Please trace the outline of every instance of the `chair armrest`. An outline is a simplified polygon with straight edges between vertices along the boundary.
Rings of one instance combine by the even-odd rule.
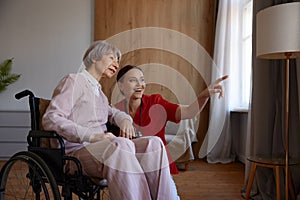
[[[54,131],[36,130],[30,130],[28,135],[27,137],[27,141],[29,145],[29,146],[38,147],[40,146],[40,140],[44,138],[45,139],[54,139],[57,141],[58,141],[59,146],[58,147],[63,151],[61,152],[65,152],[65,148],[63,138]],[[49,148],[51,148],[50,146]]]
[[[182,120],[177,124],[173,122],[167,122],[165,130],[165,136],[168,144],[171,140],[175,139],[179,140],[183,140],[187,141],[191,143],[196,142],[198,142],[196,135],[196,130],[194,130],[198,127],[194,124],[197,123],[197,118],[193,119],[188,119]]]

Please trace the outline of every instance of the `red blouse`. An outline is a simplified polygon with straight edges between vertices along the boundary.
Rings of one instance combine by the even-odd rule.
[[[171,121],[177,123],[181,120],[175,120],[175,115],[177,107],[180,105],[171,103],[164,99],[158,94],[154,94],[150,96],[143,94],[142,103],[137,110],[134,117],[133,121],[137,131],[141,131],[143,136],[156,136],[160,137],[164,144],[167,145],[165,137],[165,128],[167,121]],[[170,155],[169,150],[168,153],[171,174],[178,174],[178,170]],[[123,100],[114,106],[123,111],[127,111],[125,100]]]

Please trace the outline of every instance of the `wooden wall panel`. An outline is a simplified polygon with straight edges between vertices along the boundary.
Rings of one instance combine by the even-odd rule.
[[[185,34],[197,42],[206,50],[209,55],[212,55],[213,49],[214,27],[214,0],[95,0],[94,37],[95,40],[104,40],[122,32],[137,28],[148,27],[158,27],[170,29]],[[122,56],[121,67],[127,64],[140,65],[147,63],[159,63],[173,68],[183,75],[190,83],[195,93],[198,94],[207,86],[202,76],[186,59],[167,51],[156,49],[140,49],[127,53]],[[167,99],[177,103],[176,95],[172,91],[165,87],[154,84],[148,84],[146,93],[160,93]],[[209,106],[207,106],[201,114],[200,118],[198,134],[199,144],[195,147],[195,151],[198,152],[199,146],[207,131]],[[115,77],[110,80],[101,80],[105,94],[111,98],[113,88],[116,82]],[[157,76],[162,79],[170,79],[175,86],[180,83],[173,80],[167,74],[163,74],[158,72]]]
[[[197,41],[210,53],[212,53],[213,44],[214,4],[214,0],[136,0],[95,0],[95,15],[94,24],[95,22],[94,30],[95,34],[94,36],[95,40],[104,39],[121,32],[135,28],[144,27],[162,27],[172,29],[188,35]]]

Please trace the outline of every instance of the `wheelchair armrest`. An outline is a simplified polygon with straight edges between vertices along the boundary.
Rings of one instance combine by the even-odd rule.
[[[53,139],[57,139],[59,142],[60,148],[63,153],[64,151],[64,142],[61,136],[59,135],[54,131],[35,130],[31,130],[28,135],[27,138],[29,146],[34,146],[34,139],[47,138]],[[77,168],[78,173],[81,175],[82,175],[82,167],[80,161],[76,158],[71,156],[63,155],[62,159],[65,161],[69,161],[74,162]]]
[[[76,157],[69,156],[65,156],[63,157],[64,161],[69,161],[74,162],[77,168],[78,175],[82,175],[82,166],[80,162]]]
[[[45,138],[52,139],[56,139],[58,142],[60,146],[61,151],[64,152],[65,152],[65,148],[63,138],[54,131],[36,130],[30,130],[28,135],[27,137],[27,141],[30,147],[31,146],[36,146],[40,145],[35,143],[37,142],[36,140],[38,139]]]
[[[55,132],[54,131],[34,130],[30,130],[28,135],[27,137],[28,147],[28,151],[32,152],[36,154],[42,158],[47,164],[53,173],[56,180],[62,181],[64,176],[63,171],[65,163],[63,159],[65,155],[65,150],[64,141],[62,137]]]

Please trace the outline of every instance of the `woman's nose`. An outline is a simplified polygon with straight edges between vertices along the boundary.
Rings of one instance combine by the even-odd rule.
[[[119,67],[119,62],[116,58],[116,60],[114,60],[114,65],[117,70]]]

